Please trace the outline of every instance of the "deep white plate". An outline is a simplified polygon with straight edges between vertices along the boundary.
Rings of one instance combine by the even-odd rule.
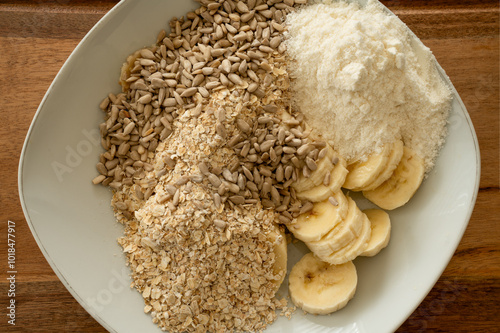
[[[160,0],[120,2],[95,26],[72,53],[51,85],[36,114],[29,130],[21,156],[19,171],[19,192],[25,216],[38,245],[58,277],[82,306],[101,324],[111,332],[160,332],[149,316],[143,313],[143,301],[139,293],[128,287],[130,282],[124,256],[116,240],[123,228],[115,222],[110,205],[111,192],[103,187],[91,185],[91,181],[97,174],[95,165],[102,150],[99,143],[98,124],[103,121],[103,114],[97,106],[109,91],[119,93],[118,79],[121,65],[128,55],[139,48],[153,44],[160,29],[168,27],[168,20],[173,16],[181,16],[198,5],[190,1]],[[453,91],[453,108],[450,116],[449,135],[434,169],[409,204],[390,213],[394,225],[390,245],[376,257],[355,259],[359,281],[355,298],[342,310],[329,316],[313,316],[297,311],[290,320],[282,317],[268,328],[267,332],[388,332],[396,330],[415,309],[431,289],[449,262],[467,226],[476,198],[479,184],[480,162],[478,142],[470,118],[456,91],[438,64],[441,74]],[[302,245],[289,245],[289,268],[308,250]],[[362,209],[369,204],[358,197]],[[286,286],[282,286],[281,293],[286,293]]]

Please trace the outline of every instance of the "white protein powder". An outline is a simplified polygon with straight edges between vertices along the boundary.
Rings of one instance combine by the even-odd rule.
[[[291,61],[289,68],[291,78],[294,106],[305,115],[307,122],[342,155],[349,161],[362,160],[385,144],[399,138],[425,160],[427,172],[432,168],[437,154],[444,141],[448,113],[451,106],[451,92],[439,75],[435,66],[435,59],[430,50],[410,35],[408,27],[396,17],[386,13],[377,1],[369,1],[366,7],[342,2],[323,2],[306,6],[288,15],[286,21],[288,32],[286,36],[287,53]]]

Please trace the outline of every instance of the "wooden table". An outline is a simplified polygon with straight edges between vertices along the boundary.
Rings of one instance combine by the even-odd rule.
[[[58,0],[16,1],[0,0],[0,148],[0,255],[0,332],[106,332],[103,328],[78,304],[55,275],[38,248],[25,220],[19,200],[17,182],[17,168],[23,141],[36,110],[51,82],[66,59],[84,35],[118,1],[108,0]],[[397,332],[500,332],[500,296],[499,292],[500,276],[499,105],[499,6],[497,0],[386,0],[382,2],[397,14],[431,49],[451,79],[464,102],[473,121],[481,149],[482,171],[479,194],[468,228],[454,256],[436,285],[418,308]],[[16,262],[17,266],[16,297],[16,326],[7,325],[8,288],[7,275],[7,220],[16,221]]]

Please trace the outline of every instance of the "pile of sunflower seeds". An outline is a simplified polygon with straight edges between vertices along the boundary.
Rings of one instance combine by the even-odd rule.
[[[291,0],[220,1],[200,0],[202,7],[180,19],[174,18],[170,23],[171,32],[160,31],[155,46],[138,51],[129,57],[123,68],[120,82],[125,92],[117,95],[109,94],[99,106],[107,113],[107,120],[100,125],[101,143],[107,152],[101,154],[97,168],[100,174],[92,183],[107,185],[116,190],[125,185],[137,184],[145,200],[152,194],[157,183],[154,179],[145,180],[146,173],[153,170],[152,161],[158,143],[168,138],[174,130],[173,122],[181,110],[189,112],[194,117],[199,116],[212,94],[222,89],[241,89],[241,102],[249,101],[252,96],[263,98],[272,80],[270,58],[284,53],[286,46],[282,43],[283,19],[292,10],[294,5],[307,2],[302,0]],[[283,121],[276,115],[284,112],[271,104],[262,107],[260,116],[256,119],[237,119],[238,133],[228,134],[224,125],[224,110],[217,112],[217,134],[227,141],[227,146],[234,149],[241,159],[224,169],[208,170],[207,166],[200,165],[200,169],[214,187],[214,203],[218,205],[228,200],[235,204],[249,204],[261,200],[264,207],[277,209],[281,213],[280,222],[289,223],[293,217],[312,208],[312,203],[298,201],[290,185],[300,173],[307,177],[316,167],[316,162],[325,143],[312,140],[304,130],[300,114]],[[176,163],[167,157],[164,167],[172,169]]]
[[[236,119],[237,132],[227,141],[227,146],[233,149],[238,157],[238,163],[233,163],[224,169],[216,168],[210,171],[207,165],[202,162],[199,166],[200,171],[207,177],[215,190],[214,197],[214,202],[217,208],[223,202],[228,200],[235,204],[250,204],[260,201],[264,208],[272,208],[281,213],[279,221],[285,224],[291,223],[293,218],[312,209],[312,203],[298,201],[294,189],[290,186],[298,177],[300,172],[306,177],[318,168],[316,161],[323,158],[327,153],[326,142],[310,138],[310,132],[302,129],[301,115],[297,113],[297,118],[289,116],[284,120],[272,115],[278,112],[278,107],[274,105],[265,105],[259,110],[261,115],[254,119],[249,118],[245,119],[240,118]],[[217,116],[219,122],[224,122],[223,109],[218,109],[221,110]],[[281,114],[287,111],[279,110]]]

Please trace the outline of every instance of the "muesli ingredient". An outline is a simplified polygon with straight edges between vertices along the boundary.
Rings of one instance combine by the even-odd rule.
[[[397,140],[392,143],[388,143],[383,146],[379,152],[375,152],[371,154],[363,161],[359,161],[351,164],[348,167],[349,172],[344,183],[343,187],[355,191],[368,190],[376,188],[390,177],[400,161],[403,153],[403,143],[401,140]]]
[[[286,47],[291,61],[289,71],[292,81],[293,100],[297,109],[305,115],[307,123],[317,129],[332,146],[350,163],[363,159],[386,144],[400,139],[418,155],[424,159],[426,172],[432,168],[439,149],[444,142],[446,121],[450,107],[451,93],[436,69],[434,58],[430,50],[413,38],[407,26],[397,18],[384,12],[380,4],[370,0],[366,6],[340,1],[317,1],[321,3],[308,5],[287,16],[286,21],[287,32]]]
[[[110,94],[100,105],[108,117],[101,126],[102,144],[105,150],[97,167],[102,176],[94,180],[115,189],[112,203],[118,220],[125,225],[124,236],[118,239],[127,256],[132,273],[133,285],[145,299],[145,312],[151,314],[154,322],[166,331],[259,331],[276,319],[279,308],[287,315],[286,300],[276,299],[276,292],[286,274],[286,239],[276,223],[288,223],[301,212],[306,212],[311,203],[299,201],[290,185],[302,173],[313,173],[320,150],[325,144],[306,131],[300,115],[290,110],[288,90],[289,85],[284,52],[282,19],[293,9],[294,1],[265,4],[259,1],[246,3],[229,1],[219,2],[201,0],[201,8],[170,22],[171,33],[160,32],[155,45],[139,50],[129,57],[123,68],[120,82],[124,92],[117,95]]]
[[[357,273],[354,264],[350,261],[340,265],[332,265],[321,260],[311,253],[307,253],[292,269],[289,276],[289,291],[293,302],[299,306],[305,311],[312,314],[328,314],[343,308],[354,295],[357,287]]]
[[[420,157],[408,147],[404,147],[403,154],[400,162],[389,179],[378,187],[372,190],[363,191],[363,195],[369,200],[381,208],[388,210],[391,210],[402,206],[408,202],[413,196],[422,183],[424,176],[424,163],[422,158]]]
[[[391,229],[391,225],[390,218],[388,213],[382,210],[378,209],[368,209],[363,211],[371,222],[371,236],[366,249],[359,255],[371,257],[376,255],[384,248],[388,245],[390,239]]]

